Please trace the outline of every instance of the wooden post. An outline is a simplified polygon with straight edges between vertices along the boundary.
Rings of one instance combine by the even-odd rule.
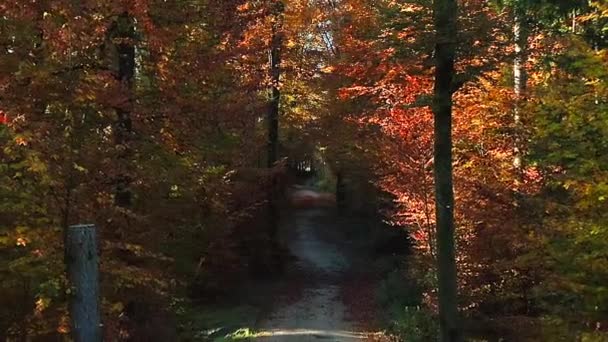
[[[68,228],[66,240],[67,272],[72,292],[69,305],[72,333],[72,337],[75,342],[101,342],[101,324],[99,302],[99,266],[96,230],[95,225],[88,224],[86,225],[73,225]]]

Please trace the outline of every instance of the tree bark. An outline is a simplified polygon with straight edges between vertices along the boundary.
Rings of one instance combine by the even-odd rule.
[[[271,5],[272,29],[271,45],[269,55],[269,69],[270,83],[268,113],[268,168],[272,168],[278,159],[279,120],[281,92],[279,87],[281,72],[280,64],[281,58],[283,14],[284,6],[282,1],[272,0]]]
[[[284,5],[282,1],[278,0],[271,0],[270,7],[270,12],[272,23],[272,31],[271,44],[269,54],[269,70],[270,82],[268,110],[268,149],[267,164],[268,168],[273,168],[278,160],[279,130],[280,103],[281,95],[280,86],[281,66],[282,30]],[[271,176],[272,178],[269,193],[269,237],[273,245],[278,243],[277,235],[279,214],[277,205],[278,197],[277,180],[275,176]]]
[[[132,92],[135,73],[135,47],[134,43],[135,35],[135,29],[133,19],[128,12],[124,12],[117,18],[116,25],[115,41],[118,60],[118,69],[116,77],[127,97],[126,102],[116,107],[117,118],[114,127],[115,144],[118,151],[118,163],[121,171],[116,178],[115,183],[115,205],[122,207],[130,207],[132,203],[132,195],[130,187],[131,179],[127,171],[130,162],[128,160],[130,153],[129,141],[132,133],[132,124],[131,113],[133,106],[133,99]]]
[[[346,210],[346,192],[343,171],[339,170],[336,175],[336,203],[338,211],[340,214],[344,214]]]
[[[434,144],[436,213],[437,227],[437,253],[439,296],[439,312],[441,341],[445,342],[464,341],[459,323],[457,301],[457,274],[455,258],[453,174],[452,166],[452,95],[457,32],[456,20],[457,14],[457,5],[456,0],[434,0],[434,21],[436,33],[435,60],[436,64],[433,106],[435,139]]]
[[[515,131],[515,136],[513,162],[513,166],[518,174],[521,173],[522,165],[522,159],[521,118],[521,106],[523,99],[523,93],[525,92],[527,83],[527,77],[525,69],[525,59],[527,48],[527,32],[524,19],[525,17],[523,11],[515,6],[514,10],[513,27],[514,47],[515,53],[513,63],[513,88],[515,100],[513,112],[513,120]]]
[[[66,251],[68,276],[72,292],[69,305],[72,328],[72,336],[75,342],[101,342],[101,320],[99,302],[99,266],[96,232],[95,225],[76,225],[69,227],[67,236]]]

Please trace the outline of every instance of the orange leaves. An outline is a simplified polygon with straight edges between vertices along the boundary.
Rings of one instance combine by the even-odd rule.
[[[16,135],[15,140],[16,145],[21,146],[26,146],[28,143],[27,139],[23,136],[17,136]]]
[[[331,65],[327,66],[326,66],[320,69],[320,71],[327,74],[334,73],[336,71],[336,67]]]
[[[369,93],[368,88],[369,90],[369,87],[359,86],[352,86],[350,87],[345,87],[340,89],[339,92],[339,96],[342,100],[346,100],[352,98],[360,96],[363,96]]]
[[[431,169],[425,167],[432,155],[432,116],[428,106],[416,104],[424,95],[430,93],[432,86],[432,79],[427,71],[421,73],[423,59],[416,55],[406,56],[402,53],[404,46],[413,40],[419,31],[415,26],[409,25],[403,30],[394,30],[390,27],[383,27],[387,22],[363,2],[350,1],[345,15],[359,26],[346,26],[339,39],[344,61],[336,67],[336,73],[344,76],[350,83],[342,87],[338,93],[342,100],[365,104],[364,108],[354,107],[355,112],[351,113],[361,125],[377,127],[382,135],[378,137],[375,166],[379,175],[378,187],[395,197],[395,211],[391,213],[390,220],[397,224],[410,226],[418,248],[428,248],[432,234],[429,230],[433,224]],[[393,2],[381,5],[396,8],[400,5]],[[404,7],[403,12],[416,11],[416,7]]]
[[[244,3],[237,6],[237,11],[240,12],[246,12],[250,10],[251,6],[252,5],[248,2]]]
[[[382,2],[399,15],[383,17],[379,14],[366,10],[364,6],[347,8],[350,21],[367,20],[362,27],[346,25],[339,38],[343,56],[334,69],[334,74],[343,76],[346,81],[337,93],[354,121],[377,132],[374,148],[374,164],[378,177],[376,185],[394,198],[394,207],[389,218],[392,222],[407,227],[418,251],[425,257],[433,256],[434,243],[433,142],[433,117],[430,109],[433,78],[431,63],[434,38],[428,26],[432,19],[430,8],[420,5],[411,6],[390,2]],[[512,119],[513,95],[511,89],[504,85],[504,73],[496,71],[504,67],[505,47],[508,42],[508,30],[501,15],[492,12],[484,1],[471,0],[464,2],[460,23],[464,28],[459,41],[459,63],[456,70],[468,81],[456,92],[453,125],[455,186],[459,244],[459,261],[466,295],[472,295],[475,284],[484,283],[475,277],[488,266],[484,261],[495,256],[493,251],[486,250],[488,242],[504,244],[507,235],[518,241],[521,236],[514,231],[513,181],[516,176],[512,166],[514,140]],[[528,167],[524,172],[527,190],[534,191],[541,176],[537,170]],[[503,227],[504,235],[496,232]]]

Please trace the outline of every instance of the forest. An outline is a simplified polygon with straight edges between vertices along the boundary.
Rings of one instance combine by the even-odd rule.
[[[0,341],[317,341],[608,341],[608,2],[604,0],[0,0]]]

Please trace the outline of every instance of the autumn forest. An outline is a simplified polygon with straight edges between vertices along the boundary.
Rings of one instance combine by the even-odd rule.
[[[317,341],[608,341],[608,1],[595,0],[0,0],[0,341]]]

